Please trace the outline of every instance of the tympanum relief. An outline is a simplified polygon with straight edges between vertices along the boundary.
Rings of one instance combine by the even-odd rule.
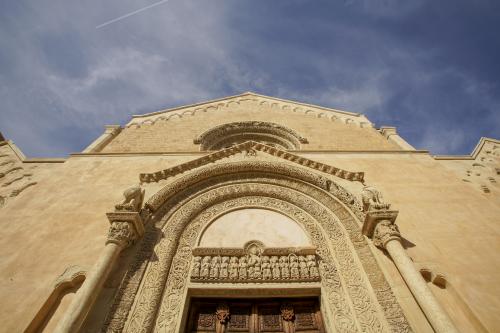
[[[319,281],[318,261],[315,247],[289,248],[267,248],[257,241],[246,243],[245,248],[194,248],[193,253],[193,259],[191,273],[191,282],[227,282],[236,283],[259,282],[306,282]]]

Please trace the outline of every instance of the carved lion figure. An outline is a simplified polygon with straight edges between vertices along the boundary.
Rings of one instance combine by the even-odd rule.
[[[144,198],[145,192],[139,185],[134,185],[136,186],[131,187],[124,191],[123,195],[125,199],[119,204],[115,205],[115,209],[118,211],[132,211],[139,212],[142,206]]]

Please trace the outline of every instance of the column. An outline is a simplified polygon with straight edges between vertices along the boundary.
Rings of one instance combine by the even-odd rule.
[[[434,330],[438,333],[458,332],[454,325],[444,310],[438,302],[420,273],[415,267],[412,261],[401,244],[401,236],[397,227],[394,222],[397,215],[397,211],[381,210],[383,211],[368,211],[363,228],[363,233],[372,239],[375,246],[387,251],[406,283]]]
[[[65,314],[56,327],[55,332],[60,333],[74,333],[79,331],[86,317],[89,313],[117,259],[121,251],[144,234],[144,229],[141,217],[138,212],[127,212],[116,212],[107,214],[111,224],[108,234],[106,244],[101,254],[81,287],[77,292],[75,298],[69,307]]]

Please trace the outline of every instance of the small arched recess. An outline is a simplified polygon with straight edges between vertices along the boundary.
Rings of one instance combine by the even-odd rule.
[[[307,139],[294,130],[284,126],[270,122],[252,121],[247,121],[243,122],[236,122],[220,125],[208,130],[193,140],[195,144],[200,144],[200,149],[203,151],[224,149],[247,141],[254,141],[278,148],[288,150],[299,150],[302,144],[308,143]]]

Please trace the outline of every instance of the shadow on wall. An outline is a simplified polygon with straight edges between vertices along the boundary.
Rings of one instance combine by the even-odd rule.
[[[469,332],[488,333],[488,331],[483,325],[479,319],[463,299],[453,284],[442,274],[433,272],[431,269],[425,267],[420,269],[420,272],[422,276],[428,283],[433,294],[436,296],[459,330],[463,332]]]

